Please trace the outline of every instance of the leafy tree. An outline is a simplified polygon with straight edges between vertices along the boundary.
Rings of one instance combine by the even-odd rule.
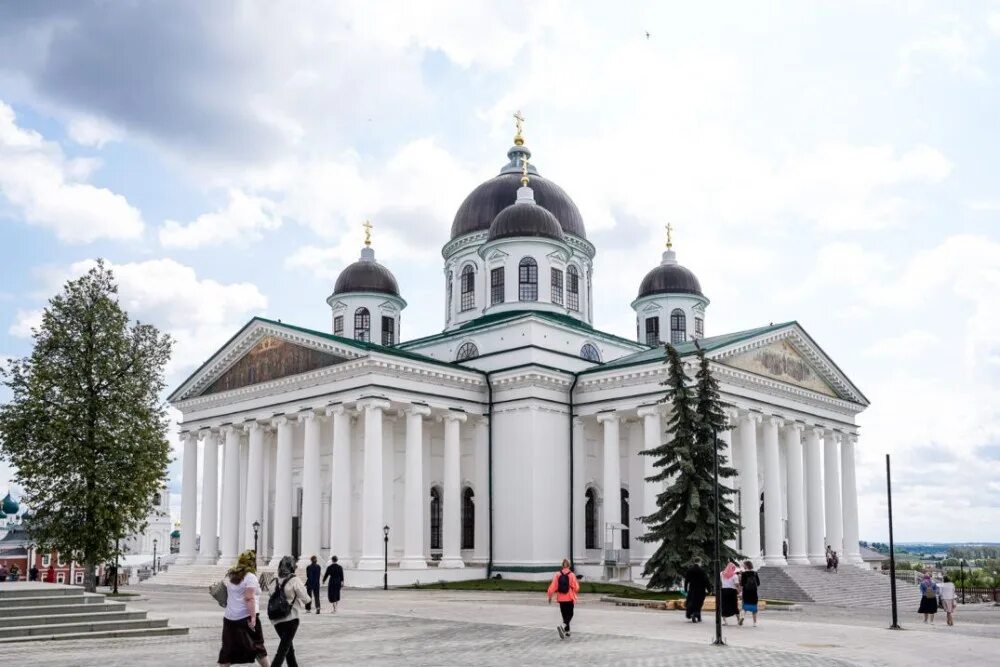
[[[673,410],[666,431],[671,437],[668,442],[640,453],[657,458],[652,465],[660,470],[646,480],[655,483],[670,480],[669,485],[656,496],[657,511],[641,519],[650,529],[639,540],[660,544],[647,563],[642,576],[650,576],[648,588],[666,588],[676,583],[696,556],[708,564],[714,557],[714,525],[715,521],[713,467],[714,441],[711,434],[713,429],[722,431],[728,428],[718,395],[718,388],[705,364],[705,375],[699,372],[697,384],[693,386],[686,374],[679,354],[674,346],[666,345],[666,362],[668,366],[667,391],[663,401],[672,403]],[[721,540],[734,538],[737,518],[728,506],[723,505],[720,527]],[[736,471],[724,466],[725,461],[720,461],[720,478],[731,477]],[[727,557],[736,554],[722,544],[722,553]],[[730,493],[722,489],[720,500]]]
[[[85,587],[92,592],[96,585],[96,566],[113,558],[116,540],[144,528],[152,497],[164,481],[170,457],[165,407],[159,397],[164,387],[163,368],[169,358],[172,341],[151,325],[131,322],[117,300],[117,286],[111,271],[100,262],[85,275],[66,284],[62,292],[51,299],[38,329],[33,331],[34,347],[29,357],[9,362],[0,375],[12,394],[10,402],[0,406],[0,454],[12,463],[33,517],[25,525],[32,539],[40,545],[73,555],[85,565]]]

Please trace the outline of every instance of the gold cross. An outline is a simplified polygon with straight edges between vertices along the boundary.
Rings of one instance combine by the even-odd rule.
[[[514,143],[517,145],[523,145],[524,141],[523,134],[523,127],[525,119],[520,109],[513,114],[516,126],[516,133],[514,139]]]
[[[671,222],[666,225],[667,236],[667,240],[666,245],[667,249],[672,249],[672,232],[673,228]]]
[[[364,224],[362,225],[365,230],[365,239],[364,243],[366,247],[370,247],[371,243],[371,235],[372,225],[369,220],[366,220]]]
[[[522,173],[521,182],[523,187],[527,187],[529,182],[528,167],[528,159],[526,156],[521,158],[522,162]]]

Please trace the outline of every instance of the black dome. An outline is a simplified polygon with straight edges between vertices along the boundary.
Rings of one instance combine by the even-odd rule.
[[[472,232],[488,230],[499,213],[515,201],[517,190],[520,186],[521,173],[501,173],[501,174],[481,184],[470,193],[463,202],[457,212],[451,229],[451,240]],[[532,174],[530,182],[537,204],[552,213],[560,224],[563,232],[586,240],[586,235],[582,218],[575,204],[561,187],[536,174]]]
[[[341,272],[336,281],[333,294],[364,292],[372,292],[388,294],[399,297],[399,290],[397,281],[388,269],[374,261],[360,260],[348,266]]]
[[[488,241],[505,238],[522,237],[545,237],[564,241],[564,234],[559,222],[553,214],[546,209],[538,205],[529,203],[516,203],[508,206],[498,213],[489,228]]]
[[[649,272],[643,279],[640,285],[638,298],[655,294],[668,293],[688,293],[703,296],[698,279],[690,270],[677,264],[662,264]]]

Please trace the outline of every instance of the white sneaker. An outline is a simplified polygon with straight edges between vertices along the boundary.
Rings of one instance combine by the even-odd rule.
[[[557,626],[557,631],[561,639],[565,639],[566,637],[566,633],[562,625],[558,625],[560,626]]]

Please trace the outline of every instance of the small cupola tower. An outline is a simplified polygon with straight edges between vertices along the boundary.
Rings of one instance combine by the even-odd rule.
[[[672,242],[672,225],[668,224],[666,248],[662,256],[661,264],[648,272],[641,282],[637,298],[631,305],[637,314],[637,341],[653,346],[668,343],[676,344],[704,337],[705,310],[710,302],[703,294],[698,280],[692,271],[678,264]]]
[[[337,278],[333,292],[326,300],[332,311],[333,335],[389,346],[397,345],[400,340],[400,321],[402,309],[406,307],[406,302],[401,297],[396,279],[387,268],[375,261],[374,251],[371,245],[371,222],[365,221],[365,239],[359,260],[346,267]]]

